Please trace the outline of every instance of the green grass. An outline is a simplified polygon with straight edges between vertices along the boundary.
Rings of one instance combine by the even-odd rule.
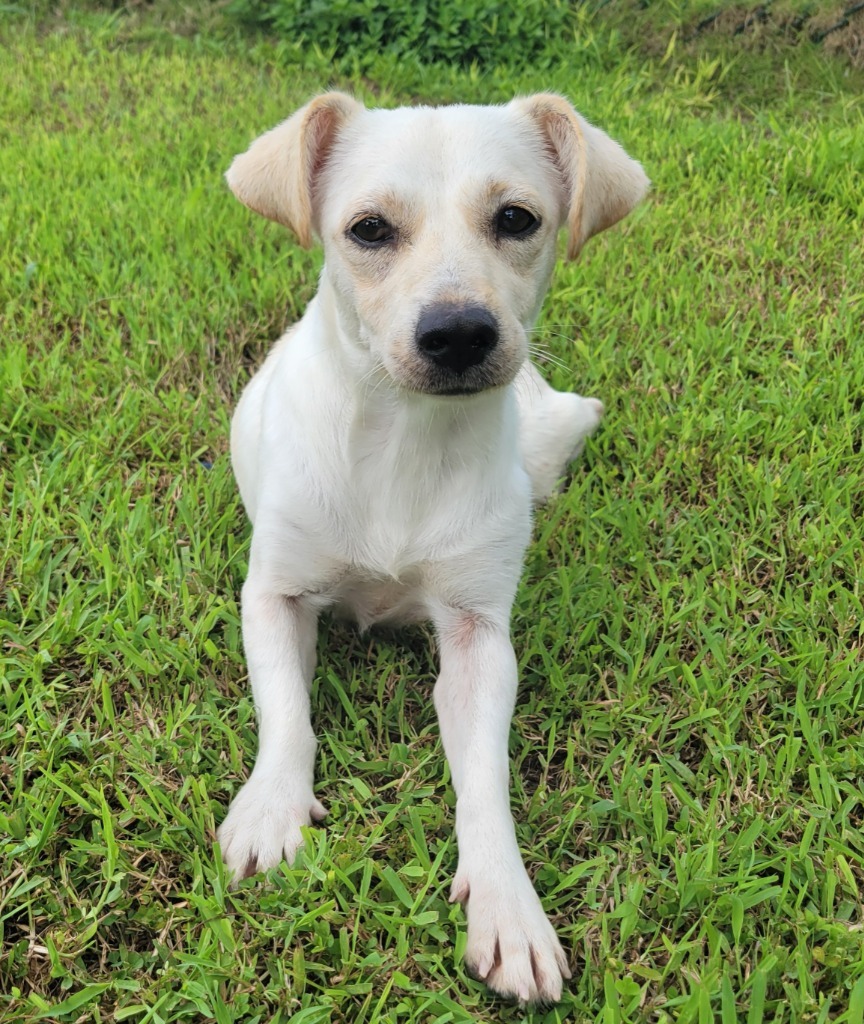
[[[740,55],[626,52],[619,31],[592,20],[543,72],[421,70],[385,60],[361,81],[290,49],[220,31],[172,35],[139,8],[133,18],[75,11],[45,27],[13,15],[4,27],[0,71],[0,470],[2,474],[2,716],[0,720],[0,1015],[4,1021],[387,1022],[838,1022],[860,1024],[864,1015],[864,795],[864,452],[861,237],[864,220],[861,78],[815,53],[765,54],[755,74]],[[553,383],[603,397],[608,415],[564,494],[539,514],[513,621],[523,680],[512,736],[514,810],[525,859],[574,963],[574,978],[560,1006],[528,1012],[494,1000],[463,972],[464,914],[445,899],[456,860],[450,786],[430,700],[434,663],[426,631],[359,636],[343,625],[324,628],[314,705],[320,744],[316,789],[331,811],[326,827],[309,831],[306,863],[229,890],[211,836],[254,758],[255,728],[240,642],[237,604],[249,534],[227,463],[229,412],[253,364],[313,295],[319,260],[232,200],[220,177],[235,152],[324,86],[352,88],[367,101],[501,100],[518,91],[559,89],[643,161],[655,184],[651,198],[625,224],[594,241],[576,266],[560,266],[542,321]]]

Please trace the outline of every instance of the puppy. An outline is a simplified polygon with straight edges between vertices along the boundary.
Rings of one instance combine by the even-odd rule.
[[[509,636],[509,618],[531,525],[531,504],[546,498],[603,413],[600,402],[554,391],[527,360],[528,340],[553,270],[559,228],[567,226],[569,258],[575,257],[589,238],[623,218],[646,192],[647,180],[639,164],[555,94],[518,99],[506,105],[370,110],[345,94],[321,95],[236,157],[226,177],[235,195],[253,210],[288,227],[305,247],[318,236],[326,254],[317,294],[300,322],[285,334],[246,388],[233,418],[231,444],[234,471],[253,527],[248,577],[242,591],[243,637],[259,724],[259,750],[252,774],[236,796],[218,833],[225,864],[237,879],[291,860],[302,842],[301,828],[327,814],[312,790],[316,741],[310,723],[310,686],[315,668],[317,618],[328,607],[351,615],[361,624],[431,620],[437,632],[441,662],[433,699],[457,797],[458,865],[450,896],[467,906],[466,965],[495,991],[524,1002],[559,999],[568,961],[521,861],[509,805],[508,734],[517,688],[517,663]]]

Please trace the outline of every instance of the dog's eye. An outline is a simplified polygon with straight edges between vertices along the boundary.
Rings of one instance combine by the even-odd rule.
[[[360,241],[368,245],[374,245],[383,243],[393,239],[394,231],[391,225],[384,219],[377,217],[366,217],[354,224],[350,229],[353,236]]]
[[[527,210],[518,206],[509,206],[499,211],[496,221],[498,235],[523,236],[530,234],[541,222]]]

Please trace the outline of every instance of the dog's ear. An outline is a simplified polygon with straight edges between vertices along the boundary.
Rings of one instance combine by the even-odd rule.
[[[645,195],[650,183],[640,164],[629,157],[620,145],[580,116],[565,98],[552,94],[540,94],[512,102],[518,110],[529,117],[540,131],[547,149],[562,179],[566,197],[568,237],[567,259],[575,259],[584,245],[592,236],[613,225],[629,213]]]
[[[313,219],[313,192],[316,179],[322,169],[342,127],[364,107],[347,94],[332,92],[317,97],[287,120],[255,140],[246,152],[235,157],[225,177],[235,196],[251,209],[289,228],[304,248],[312,245]]]

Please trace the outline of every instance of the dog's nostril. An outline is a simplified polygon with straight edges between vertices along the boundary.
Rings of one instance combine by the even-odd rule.
[[[447,334],[443,332],[432,331],[424,333],[418,337],[418,342],[419,346],[423,352],[430,356],[436,356],[442,354],[447,348],[449,343]]]
[[[472,348],[485,351],[492,348],[497,342],[497,331],[492,327],[483,325],[476,329],[471,339],[471,344]]]
[[[422,314],[417,324],[416,341],[418,347],[424,356],[443,368],[459,373],[483,361],[498,342],[498,330],[497,323],[489,310],[480,306],[461,306],[443,305],[431,307]]]

